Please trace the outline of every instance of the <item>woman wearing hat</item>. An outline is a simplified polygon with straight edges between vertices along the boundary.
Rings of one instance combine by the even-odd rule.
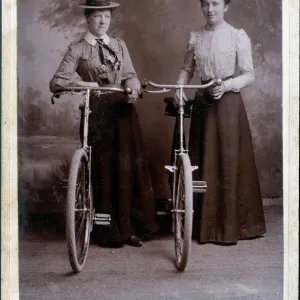
[[[102,241],[117,247],[126,244],[133,246],[141,246],[142,242],[136,233],[147,234],[154,232],[158,229],[156,217],[156,206],[150,177],[142,142],[139,120],[133,103],[137,101],[140,89],[140,85],[127,48],[125,42],[118,38],[107,35],[113,12],[119,4],[106,0],[87,0],[85,4],[80,5],[84,10],[88,29],[83,38],[79,41],[70,45],[59,67],[50,83],[50,91],[54,92],[67,86],[87,86],[92,87],[114,85],[120,85],[125,88],[132,88],[132,93],[126,96],[119,93],[104,95],[99,98],[97,94],[92,94],[90,101],[91,113],[89,121],[89,143],[93,148],[92,165],[92,180],[96,213],[106,213],[111,215],[112,221],[109,230],[101,234]],[[73,81],[74,72],[80,76],[81,81]]]
[[[178,79],[178,84],[188,84],[193,76],[197,77],[199,82],[206,83],[212,79],[219,78],[223,79],[223,84],[204,91],[196,91],[190,127],[189,147],[192,165],[199,165],[199,170],[194,171],[194,180],[203,180],[207,182],[207,191],[203,196],[195,195],[194,236],[200,242],[235,243],[240,239],[259,237],[266,232],[264,215],[250,129],[245,109],[240,91],[253,83],[255,77],[252,60],[251,43],[245,31],[236,29],[224,21],[224,14],[229,8],[230,0],[200,0],[202,11],[207,23],[201,30],[191,32],[183,66]],[[179,97],[177,92],[175,98]]]

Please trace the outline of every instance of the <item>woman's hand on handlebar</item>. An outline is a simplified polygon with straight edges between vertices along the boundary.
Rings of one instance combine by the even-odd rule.
[[[174,105],[175,104],[179,104],[180,100],[180,89],[177,89],[175,93],[173,98],[175,101]],[[184,101],[187,102],[188,100],[183,90],[182,92],[182,96]]]
[[[226,89],[224,83],[220,84],[222,85],[215,85],[209,89],[209,92],[212,98],[216,100],[219,100],[223,95],[226,91]]]
[[[126,99],[127,97],[127,102],[130,103],[134,104],[138,100],[139,96],[139,91],[135,90],[136,89],[132,89],[128,87],[126,89],[125,87]]]

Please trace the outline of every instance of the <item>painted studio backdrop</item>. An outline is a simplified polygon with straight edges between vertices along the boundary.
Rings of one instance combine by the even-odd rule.
[[[78,133],[80,115],[78,110],[79,102],[71,97],[56,101],[54,107],[50,102],[49,81],[56,70],[70,42],[78,39],[85,29],[82,9],[77,7],[78,1],[73,0],[19,0],[18,5],[18,93],[19,159],[19,185],[20,205],[23,212],[36,212],[63,211],[65,202],[65,191],[59,183],[67,176],[70,157],[79,144]],[[244,90],[243,95],[251,128],[261,188],[262,198],[278,198],[282,196],[282,132],[281,105],[282,101],[281,66],[281,0],[259,0],[255,1],[233,1],[226,16],[227,21],[237,28],[244,28],[252,40],[254,65],[256,73],[256,80],[254,85]],[[114,17],[109,34],[118,36],[126,41],[136,70],[140,79],[144,78],[161,83],[175,83],[181,67],[188,37],[190,31],[200,28],[204,23],[199,0],[119,0],[120,5]],[[156,198],[165,198],[169,196],[167,171],[163,168],[169,161],[174,119],[164,115],[163,95],[145,95],[137,105],[154,185]]]

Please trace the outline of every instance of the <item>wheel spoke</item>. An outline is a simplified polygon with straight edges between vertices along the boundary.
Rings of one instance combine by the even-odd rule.
[[[80,251],[77,254],[79,259],[80,259],[83,249],[82,241],[82,237],[86,229],[85,222],[85,218],[82,218],[79,226],[77,236],[76,234],[77,248]]]
[[[191,187],[192,183],[191,169],[189,157],[185,154],[178,155],[178,163],[176,163],[176,167],[175,180],[174,184],[175,186],[175,194],[173,198],[174,200],[174,206],[173,210],[174,216],[175,242],[176,265],[177,269],[183,271],[186,267],[190,250],[191,245],[192,225],[192,204],[193,200],[192,195],[192,191]]]
[[[181,231],[183,235],[184,233],[184,225],[182,221],[181,223]]]
[[[91,211],[93,206],[90,202],[92,199],[89,195],[90,184],[89,183],[89,168],[87,156],[84,150],[82,149],[76,151],[73,157],[70,169],[68,189],[67,216],[67,233],[67,242],[69,258],[72,269],[76,272],[80,272],[84,266],[87,255],[89,243],[90,233],[93,224],[91,219],[92,213]]]
[[[75,199],[75,225],[76,233],[75,240],[77,252],[77,258],[79,263],[81,263],[85,256],[86,246],[88,239],[87,233],[87,229],[88,223],[87,225],[88,210],[85,210],[90,208],[90,204],[87,204],[88,200],[87,182],[86,181],[88,177],[86,164],[85,161],[81,161],[78,173],[77,179]]]
[[[78,225],[77,228],[78,232],[76,236],[77,237],[79,237],[82,231],[83,230],[81,230],[84,225],[84,219],[86,218],[83,217],[79,220],[81,221],[76,224]]]
[[[184,253],[185,249],[185,236],[186,232],[185,223],[185,213],[186,215],[185,206],[185,177],[182,163],[180,163],[178,167],[177,180],[177,188],[175,198],[175,223],[176,221],[175,230],[175,246],[177,266],[181,269],[182,267],[182,261],[185,255]]]
[[[78,229],[78,231],[76,235],[76,246],[78,250],[80,250],[81,247],[80,246],[81,236],[83,231],[82,229],[83,225],[82,227],[83,222],[81,221],[80,225]],[[80,258],[81,251],[78,251],[78,253],[77,253]]]

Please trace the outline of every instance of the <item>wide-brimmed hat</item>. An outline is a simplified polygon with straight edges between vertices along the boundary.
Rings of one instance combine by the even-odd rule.
[[[79,7],[83,8],[94,9],[104,9],[115,8],[119,6],[121,4],[114,2],[113,2],[109,0],[86,0],[86,3],[83,3],[79,4]]]

